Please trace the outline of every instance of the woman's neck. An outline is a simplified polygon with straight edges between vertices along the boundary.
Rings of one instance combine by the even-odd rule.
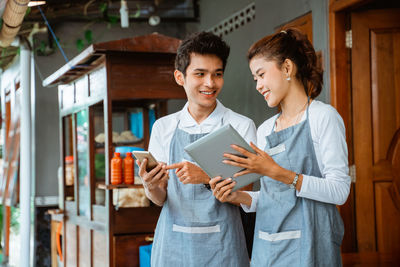
[[[281,101],[280,105],[282,113],[282,115],[286,118],[291,118],[296,117],[299,113],[299,112],[303,111],[308,102],[308,98],[306,94],[303,86],[297,85],[293,85],[293,89],[292,87],[289,91],[290,93]]]

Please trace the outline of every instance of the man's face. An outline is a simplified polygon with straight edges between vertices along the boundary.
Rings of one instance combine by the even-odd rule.
[[[224,83],[223,74],[223,63],[221,59],[214,55],[204,55],[193,53],[192,52],[190,64],[187,68],[185,77],[181,71],[176,70],[174,74],[177,83],[184,87],[188,100],[190,108],[195,108],[199,110],[205,110],[214,109],[216,104],[216,99],[222,88]]]

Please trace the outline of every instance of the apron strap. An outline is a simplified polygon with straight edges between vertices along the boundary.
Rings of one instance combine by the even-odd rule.
[[[310,100],[310,96],[308,96],[308,99],[306,113],[306,120],[308,120],[309,116],[309,112]]]
[[[278,115],[275,119],[273,125],[273,127],[270,133],[270,134],[274,132],[275,130],[276,123],[278,118],[280,117],[281,113],[282,112],[278,113]]]

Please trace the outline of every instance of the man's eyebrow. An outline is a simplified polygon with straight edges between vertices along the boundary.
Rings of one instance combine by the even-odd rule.
[[[196,68],[198,69],[194,69],[193,71],[205,72],[209,72],[209,70],[200,68]],[[217,69],[216,68],[215,72],[221,72],[224,70],[221,68]]]

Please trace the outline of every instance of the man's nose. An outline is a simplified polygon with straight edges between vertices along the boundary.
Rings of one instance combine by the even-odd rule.
[[[207,75],[205,78],[205,82],[204,82],[206,86],[211,88],[214,87],[215,83],[215,81],[213,75]]]

